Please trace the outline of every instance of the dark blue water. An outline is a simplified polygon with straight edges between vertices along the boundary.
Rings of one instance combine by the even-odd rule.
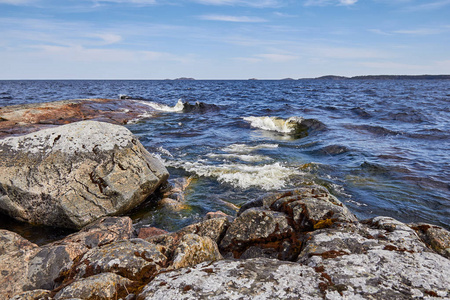
[[[381,215],[390,216],[404,222],[426,222],[450,228],[450,80],[349,80],[343,81],[321,80],[296,81],[0,81],[0,106],[26,103],[83,98],[117,98],[120,93],[153,104],[158,103],[173,107],[179,99],[194,104],[198,101],[205,105],[182,112],[161,112],[154,118],[141,120],[126,126],[138,136],[145,147],[164,161],[173,177],[194,177],[193,182],[187,190],[186,206],[178,211],[165,210],[148,203],[140,207],[132,213],[137,226],[149,224],[173,231],[199,219],[209,211],[221,210],[233,214],[234,208],[269,191],[290,188],[306,183],[315,183],[325,186],[361,219]],[[299,135],[264,129],[260,126],[265,119],[260,117],[299,117],[312,120],[307,133]]]

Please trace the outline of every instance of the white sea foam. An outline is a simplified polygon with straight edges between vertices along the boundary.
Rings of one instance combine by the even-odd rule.
[[[260,188],[266,190],[279,189],[285,187],[289,180],[290,176],[296,175],[300,175],[300,171],[283,166],[280,162],[262,165],[248,165],[236,163],[213,165],[204,163],[207,161],[201,160],[196,162],[176,161],[169,161],[165,163],[171,167],[182,168],[189,172],[196,174],[197,176],[212,177],[216,178],[220,183],[226,183],[238,188],[246,189],[252,187]]]
[[[179,99],[175,106],[171,107],[160,103],[148,101],[141,101],[135,100],[138,102],[145,105],[149,106],[158,111],[169,112],[179,112],[183,110],[184,108],[184,104],[181,99]]]
[[[261,144],[253,146],[252,146],[245,144],[232,144],[222,149],[222,151],[233,153],[248,153],[261,149],[266,149],[277,148],[279,144]]]
[[[247,162],[257,162],[269,160],[273,160],[270,157],[261,155],[238,154],[234,153],[228,154],[217,154],[211,153],[206,156],[213,158],[215,158],[236,159]]]
[[[285,120],[281,118],[275,117],[271,117],[267,116],[259,117],[249,116],[251,117],[244,117],[243,119],[248,122],[249,122],[251,126],[257,128],[269,131],[274,131],[282,133],[292,133],[295,129],[297,125],[301,123],[303,119],[300,117],[291,117]]]

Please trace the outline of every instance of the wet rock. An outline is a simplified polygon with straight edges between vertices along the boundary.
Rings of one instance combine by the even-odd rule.
[[[232,260],[223,260],[212,263],[203,263],[191,268],[185,268],[170,272],[159,274],[152,282],[148,284],[138,296],[138,300],[163,299],[300,299],[323,299],[319,286],[324,281],[321,277],[313,268],[294,263],[262,258],[236,261]]]
[[[11,298],[10,300],[28,300],[43,299],[47,299],[44,297],[49,297],[51,292],[47,290],[37,289],[38,290],[27,291],[19,294]]]
[[[131,100],[105,99],[80,99],[76,100],[68,100],[51,102],[0,107],[0,139],[10,135],[25,134],[40,130],[65,124],[87,120],[93,120],[106,122],[114,124],[125,124],[143,115],[150,116],[154,111],[151,107],[140,102]]]
[[[174,258],[172,263],[169,269],[177,269],[195,265],[207,261],[214,261],[222,259],[222,257],[219,251],[217,244],[208,237],[202,237],[198,235],[194,234],[185,234],[181,239],[179,243],[174,252]]]
[[[209,212],[205,215],[204,220],[206,220],[218,218],[226,218],[230,223],[234,221],[235,217],[229,215],[221,211],[218,211],[214,212]]]
[[[414,231],[407,226],[391,218],[379,217],[360,224],[342,224],[332,229],[321,229],[310,233],[305,246],[299,257],[299,263],[312,267],[327,280],[326,284],[321,286],[322,291],[327,295],[339,298],[400,299],[423,298],[430,296],[448,297],[450,292],[450,260],[444,258],[428,249],[421,241]]]
[[[429,247],[439,254],[449,259],[450,259],[450,232],[438,226],[422,223],[416,224],[409,224],[410,227],[415,230],[424,243]]]
[[[149,243],[141,239],[132,239],[117,242],[101,247],[92,249],[88,251],[72,269],[67,272],[66,280],[85,278],[97,274],[109,272],[117,274],[134,281],[143,281],[151,279],[156,272],[166,265],[167,261],[167,257],[161,253],[160,249],[157,245]]]
[[[167,171],[160,162],[149,154],[128,129],[120,126],[90,121],[84,121],[49,129],[19,137],[12,137],[0,140],[0,209],[16,219],[30,223],[72,228],[80,228],[103,216],[123,213],[145,200],[168,176]]]
[[[178,178],[168,181],[168,185],[166,186],[161,198],[158,202],[158,205],[171,211],[179,211],[188,208],[185,199],[186,190],[192,182],[193,177],[189,177],[187,178]]]
[[[118,299],[120,295],[126,295],[127,285],[131,285],[131,281],[119,275],[112,273],[102,273],[79,280],[67,286],[57,293],[53,299],[58,300],[78,298],[86,300],[94,300],[98,299],[113,300]]]

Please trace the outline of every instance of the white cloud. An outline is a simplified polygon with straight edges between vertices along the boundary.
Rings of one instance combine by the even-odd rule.
[[[198,17],[200,18],[198,19],[213,21],[237,22],[250,23],[255,23],[266,22],[266,20],[258,17],[240,16],[220,15],[203,15]]]

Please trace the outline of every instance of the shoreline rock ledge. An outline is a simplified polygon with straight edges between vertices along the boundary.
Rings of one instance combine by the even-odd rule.
[[[103,216],[121,214],[141,203],[163,183],[167,180],[169,175],[165,167],[145,149],[135,136],[126,127],[95,121],[81,121],[16,137],[11,137],[0,140],[0,210],[14,218],[28,223],[78,229]]]

